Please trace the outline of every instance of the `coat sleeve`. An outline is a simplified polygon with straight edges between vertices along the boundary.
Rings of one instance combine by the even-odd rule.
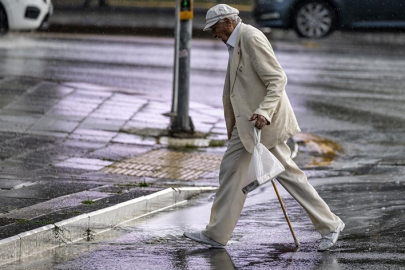
[[[287,82],[287,78],[276,58],[273,49],[265,36],[256,35],[249,38],[246,43],[253,67],[255,71],[267,89],[267,93],[264,99],[254,113],[255,114],[259,114],[263,116],[268,120],[268,125],[270,123],[281,96],[285,90],[285,86]]]

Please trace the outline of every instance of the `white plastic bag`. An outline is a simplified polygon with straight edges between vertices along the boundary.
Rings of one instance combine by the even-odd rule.
[[[261,130],[257,130],[254,126],[254,144],[255,144],[251,160],[249,166],[246,178],[242,190],[245,195],[260,186],[276,177],[285,170],[284,166],[280,162],[264,145],[260,143]]]

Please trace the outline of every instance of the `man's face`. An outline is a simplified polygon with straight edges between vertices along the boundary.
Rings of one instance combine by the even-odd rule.
[[[226,45],[226,43],[233,31],[234,29],[231,20],[227,18],[225,18],[224,21],[220,22],[218,22],[214,25],[211,27],[212,33],[212,37],[223,41]]]

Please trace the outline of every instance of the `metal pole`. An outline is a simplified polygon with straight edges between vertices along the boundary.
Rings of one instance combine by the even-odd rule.
[[[194,131],[193,125],[190,117],[189,116],[189,96],[190,74],[190,50],[191,46],[192,26],[192,19],[188,20],[180,20],[180,33],[179,56],[179,74],[178,91],[177,114],[174,119],[171,126],[170,130],[173,134],[173,132],[182,132],[193,133]]]
[[[172,115],[175,115],[177,112],[177,107],[178,99],[177,101],[178,93],[178,88],[179,66],[179,54],[178,56],[179,51],[180,29],[180,6],[179,1],[182,1],[180,0],[176,0],[175,3],[175,35],[175,41],[174,62],[173,83],[172,103],[171,112]]]
[[[275,181],[273,178],[272,183],[277,196],[282,209],[286,219],[291,232],[294,239],[295,244],[298,248],[299,244],[298,240],[295,234],[289,218],[286,210],[280,195],[277,188]]]

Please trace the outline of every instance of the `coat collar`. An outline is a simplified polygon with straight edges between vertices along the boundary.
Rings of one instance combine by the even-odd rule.
[[[237,68],[239,65],[241,54],[240,43],[240,39],[242,34],[246,27],[246,24],[245,24],[241,22],[240,25],[241,23],[239,30],[238,35],[236,39],[233,55],[232,66],[231,64],[229,72],[230,76],[230,93],[232,93],[234,84],[236,78],[236,74]],[[229,65],[228,68],[229,70]]]
[[[226,43],[229,49],[229,46],[233,46],[231,47],[235,48],[237,40],[239,34],[239,30],[242,24],[242,22],[240,22],[235,28],[234,30],[228,39]]]

